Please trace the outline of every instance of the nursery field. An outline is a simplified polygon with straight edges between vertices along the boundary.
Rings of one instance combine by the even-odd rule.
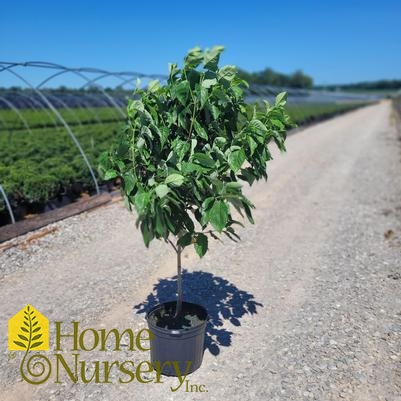
[[[64,127],[48,109],[21,109],[17,111],[2,109],[0,113],[0,183],[6,192],[17,219],[23,218],[26,214],[42,212],[50,199],[57,207],[63,199],[73,200],[84,192],[93,193],[94,184],[89,171],[81,155]],[[100,107],[98,108],[65,108],[58,111],[76,136],[97,176],[98,157],[110,144],[121,129],[124,119],[122,112],[112,107]],[[341,104],[329,103],[327,104],[293,104],[288,106],[288,110],[295,123],[299,125],[316,121],[363,106],[361,103],[347,103]],[[3,199],[0,199],[0,225],[10,223]]]

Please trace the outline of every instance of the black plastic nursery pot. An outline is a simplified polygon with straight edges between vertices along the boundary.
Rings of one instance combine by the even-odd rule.
[[[174,319],[176,307],[176,301],[164,303],[156,306],[147,313],[146,318],[149,328],[153,335],[151,342],[151,363],[157,369],[162,367],[161,374],[169,376],[177,376],[176,364],[171,362],[178,362],[180,373],[183,374],[188,370],[188,373],[192,373],[200,367],[202,362],[204,350],[205,331],[208,317],[206,309],[199,305],[187,302],[183,302],[182,307],[182,312],[179,319]],[[188,362],[191,362],[189,369],[188,369]]]

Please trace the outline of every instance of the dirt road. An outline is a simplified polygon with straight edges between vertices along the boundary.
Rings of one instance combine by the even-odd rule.
[[[55,383],[57,371],[54,352],[55,321],[62,321],[64,333],[72,333],[72,321],[80,321],[80,329],[132,329],[135,333],[145,326],[142,310],[156,301],[170,299],[169,290],[174,288],[174,256],[167,244],[155,243],[147,251],[134,227],[134,218],[118,203],[55,224],[56,231],[42,238],[5,251],[0,256],[0,300],[1,320],[0,400],[199,400],[401,400],[401,324],[401,183],[400,142],[392,120],[390,102],[383,102],[308,128],[289,137],[287,143],[288,153],[281,155],[274,151],[275,160],[269,165],[269,182],[257,184],[247,191],[256,206],[254,226],[248,225],[241,232],[242,241],[238,244],[213,242],[207,256],[199,261],[190,250],[184,256],[186,298],[207,305],[210,318],[203,364],[176,392],[170,391],[179,385],[178,378],[163,378],[163,383],[155,383],[155,373],[145,374],[146,384],[134,380],[126,384],[118,382],[128,378],[116,366],[110,370],[109,384],[83,383],[80,378],[75,385],[61,365],[59,383]],[[7,348],[7,319],[29,303],[50,320],[51,351],[43,352],[53,364],[50,378],[43,384],[34,386],[23,381],[19,370],[23,352],[10,354]],[[83,370],[89,378],[96,361],[134,361],[135,365],[150,358],[147,353],[125,349],[114,351],[79,351],[79,360],[87,362]],[[66,339],[63,346],[65,359],[72,366],[72,340]]]

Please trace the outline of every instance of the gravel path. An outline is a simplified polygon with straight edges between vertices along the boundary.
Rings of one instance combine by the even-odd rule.
[[[256,225],[243,228],[240,243],[213,242],[209,254],[199,261],[191,251],[186,251],[183,261],[187,271],[184,283],[188,299],[207,305],[211,319],[203,365],[186,379],[208,393],[185,392],[185,384],[174,393],[169,388],[179,386],[178,378],[162,378],[163,383],[119,383],[119,378],[128,379],[117,369],[111,369],[110,384],[81,383],[73,384],[66,374],[61,375],[61,384],[55,384],[55,368],[46,384],[33,386],[23,381],[19,373],[22,351],[12,360],[7,349],[7,319],[29,303],[50,319],[51,325],[51,349],[54,349],[54,321],[63,321],[65,332],[72,331],[71,321],[79,321],[81,328],[131,329],[136,332],[145,327],[143,309],[157,300],[165,300],[174,284],[170,279],[174,274],[174,256],[166,244],[154,243],[147,251],[134,225],[134,220],[119,202],[54,224],[55,231],[41,239],[25,242],[0,254],[0,302],[3,319],[0,323],[0,400],[199,400],[376,400],[401,401],[401,290],[401,172],[399,135],[392,122],[390,102],[382,102],[306,129],[288,138],[288,154],[278,156],[271,163],[268,182],[255,185],[248,192],[257,207],[255,214]],[[136,364],[149,359],[148,353],[127,350],[120,351],[81,351],[79,359],[87,362],[87,376],[94,370],[91,361],[132,361]],[[72,342],[65,339],[64,348],[72,348]],[[148,373],[145,378],[155,380],[155,373]],[[64,352],[65,359],[71,361],[71,352]]]

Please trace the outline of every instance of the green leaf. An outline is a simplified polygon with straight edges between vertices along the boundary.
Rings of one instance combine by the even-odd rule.
[[[139,137],[141,138],[138,138],[136,145],[138,149],[141,149],[146,143],[145,139],[143,137]]]
[[[155,213],[156,227],[155,225],[156,231],[157,233],[164,238],[168,237],[167,236],[167,229],[165,221],[164,216],[163,210],[159,207],[156,207]]]
[[[229,232],[227,231],[223,231],[223,235],[224,234],[231,240],[235,242],[238,242],[238,239],[233,235]]]
[[[24,327],[21,327],[20,329],[25,332],[28,333],[29,333],[29,330]]]
[[[285,92],[280,92],[276,97],[275,105],[276,104],[278,106],[284,106],[286,104],[287,98],[287,93]]]
[[[214,71],[216,71],[218,67],[219,57],[220,59],[220,54],[224,51],[224,47],[222,46],[216,46],[209,50],[205,51],[203,63],[205,68]]]
[[[241,169],[241,175],[237,176],[241,179],[248,182],[250,186],[251,185],[252,185],[256,179],[256,177],[253,169],[248,167],[247,168]]]
[[[130,194],[135,187],[136,183],[136,179],[132,172],[129,172],[123,175],[124,185],[124,190],[127,195],[131,195]]]
[[[186,75],[185,77],[189,83],[189,85],[191,89],[196,87],[200,81],[201,73],[195,69],[191,69],[184,75]]]
[[[189,232],[188,232],[181,236],[177,242],[177,244],[181,246],[183,248],[191,244],[192,242],[192,238],[193,234]]]
[[[143,112],[144,110],[144,105],[142,101],[138,100],[130,100],[129,104],[128,105],[127,111],[129,115],[134,113],[132,112],[136,111],[139,112]]]
[[[203,53],[199,47],[195,47],[195,48],[189,50],[188,54],[187,55],[184,60],[184,67],[187,69],[196,68],[203,60]]]
[[[212,197],[208,197],[203,201],[202,205],[202,209],[206,211],[210,208],[214,201],[214,198]]]
[[[23,335],[18,334],[18,337],[23,340],[25,341],[29,341],[28,338]]]
[[[238,182],[228,182],[227,184],[226,182],[226,187],[232,189],[238,189],[242,188],[242,184]]]
[[[200,137],[206,140],[208,140],[208,136],[205,130],[199,123],[197,120],[194,120],[193,124],[196,132]]]
[[[104,176],[104,180],[109,180],[117,177],[118,175],[118,173],[114,170],[109,170],[105,172]]]
[[[245,202],[242,202],[246,215],[248,219],[251,224],[254,224],[254,220],[252,214],[250,206]]]
[[[230,98],[229,97],[223,89],[219,87],[217,87],[213,89],[213,95],[219,100],[221,105],[225,105],[229,102]]]
[[[220,69],[218,73],[218,77],[221,79],[224,79],[228,81],[232,81],[235,78],[237,71],[236,67],[231,65],[226,65]]]
[[[212,105],[211,111],[214,119],[217,120],[221,114],[221,110],[217,107],[218,106]]]
[[[208,101],[208,92],[206,87],[202,86],[200,88],[200,105],[202,109]]]
[[[274,132],[274,140],[276,144],[281,151],[285,151],[286,149],[284,141],[285,139],[285,135],[283,135],[277,132]]]
[[[165,180],[165,184],[169,184],[178,187],[182,185],[184,181],[184,177],[182,175],[175,173],[168,175],[167,178]]]
[[[214,140],[213,146],[219,147],[218,148],[227,143],[227,139],[223,137],[216,137]]]
[[[240,100],[243,95],[243,91],[240,87],[236,86],[232,86],[232,88],[231,88],[233,92],[236,99],[236,100]]]
[[[256,119],[253,119],[249,122],[249,126],[251,130],[257,133],[261,133],[265,134],[267,133],[267,129],[266,127],[260,120]]]
[[[152,132],[148,126],[144,125],[141,128],[141,134],[147,137],[152,140],[153,139],[153,135]]]
[[[162,128],[161,126],[159,130],[160,138],[161,147],[165,147],[164,146],[167,140],[169,135],[169,131],[168,127],[164,126]]]
[[[237,239],[237,240],[241,240],[240,236],[239,235],[235,233],[235,231],[233,227],[229,226],[228,228],[227,226],[227,231]],[[235,221],[233,221],[230,223],[235,223]]]
[[[146,247],[148,247],[150,242],[154,237],[154,235],[152,229],[151,230],[148,223],[148,219],[145,218],[141,223],[140,227],[141,229],[142,236]]]
[[[42,327],[38,327],[36,328],[31,332],[33,333],[38,332],[41,328]]]
[[[217,231],[221,232],[226,226],[228,221],[228,217],[229,209],[227,204],[222,200],[217,200],[213,205],[209,212],[209,218],[210,222]]]
[[[191,148],[190,155],[192,156],[194,152],[198,142],[197,140],[193,138],[192,140],[191,138]]]
[[[185,226],[189,232],[193,232],[195,228],[192,220],[187,213],[184,213],[183,216],[183,221]]]
[[[15,344],[26,349],[28,347],[26,345],[19,341],[13,341]]]
[[[247,158],[243,149],[242,149],[231,152],[229,155],[228,160],[231,169],[235,172],[237,172],[241,167]]]
[[[174,97],[176,97],[183,106],[186,106],[187,99],[189,94],[189,82],[187,81],[183,81],[179,83],[179,84],[172,88],[172,93]]]
[[[193,172],[202,172],[203,170],[203,168],[197,164],[193,163],[186,162],[182,162],[181,167],[181,171],[185,174],[189,174]]]
[[[195,161],[200,162],[198,163],[205,167],[214,167],[215,165],[215,161],[209,156],[205,154],[199,153],[195,153],[193,157]]]
[[[165,221],[169,231],[175,235],[177,234],[177,228],[170,219],[168,214],[165,214]]]
[[[161,198],[165,197],[169,191],[169,189],[167,185],[163,184],[159,184],[155,189],[155,191],[158,197]]]
[[[201,84],[203,88],[207,89],[217,84],[217,80],[214,78],[212,79],[204,79],[206,80],[202,81],[202,84]]]
[[[124,140],[122,140],[118,145],[116,149],[116,156],[122,159],[128,157],[129,148],[129,144],[128,141]]]
[[[174,78],[179,72],[180,71],[177,67],[177,64],[173,63],[169,63],[168,65],[169,73],[170,78]]]
[[[178,123],[179,127],[180,127],[186,130],[189,124],[189,120],[184,112],[180,112],[178,115]]]
[[[208,249],[208,237],[202,233],[198,233],[196,236],[196,241],[194,244],[195,250],[200,257],[203,257],[206,253]]]
[[[43,345],[43,341],[41,342],[37,342],[31,345],[30,348],[30,349],[35,348],[41,345],[42,343]]]
[[[280,120],[276,119],[272,119],[271,121],[273,124],[274,125],[279,128],[282,129],[286,128],[285,127],[285,126]]]
[[[160,84],[159,80],[150,80],[148,84],[148,90],[151,92],[155,92],[160,88]]]
[[[187,141],[183,141],[183,140],[178,139],[173,142],[172,147],[178,156],[181,161],[185,156],[190,149],[190,145]]]
[[[257,148],[258,145],[256,141],[250,136],[248,136],[247,139],[251,153],[251,157],[252,156]]]
[[[134,198],[134,204],[137,211],[140,215],[144,213],[145,213],[146,209],[150,202],[150,194],[146,192],[143,192],[136,194]]]

